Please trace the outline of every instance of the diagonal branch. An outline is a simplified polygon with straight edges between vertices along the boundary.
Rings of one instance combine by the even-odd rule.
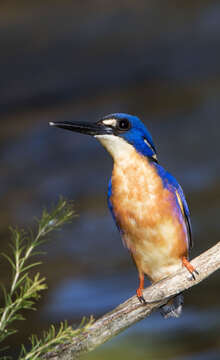
[[[135,323],[143,319],[151,314],[155,310],[166,303],[168,299],[196,285],[220,268],[220,242],[190,262],[196,268],[199,274],[194,281],[185,268],[181,270],[173,276],[165,279],[147,288],[143,292],[144,297],[148,303],[145,305],[141,304],[135,295],[110,312],[106,314],[96,321],[83,333],[73,338],[72,342],[67,344],[58,345],[55,351],[48,353],[44,356],[44,359],[51,359],[55,360],[59,359],[66,360],[75,359],[80,355],[94,349]]]

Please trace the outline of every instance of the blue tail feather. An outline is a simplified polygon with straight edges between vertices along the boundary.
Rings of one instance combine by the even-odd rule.
[[[184,298],[182,294],[179,294],[168,302],[168,303],[160,308],[161,315],[165,318],[168,318],[172,317],[176,318],[180,316],[181,314],[184,301]]]

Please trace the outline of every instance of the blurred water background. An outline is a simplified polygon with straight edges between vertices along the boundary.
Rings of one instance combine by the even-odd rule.
[[[191,256],[197,255],[218,241],[220,232],[220,168],[219,161],[220,149],[220,1],[203,0],[178,2],[173,0],[105,1],[97,0],[89,1],[21,0],[16,2],[0,1],[0,144],[1,148],[0,225],[1,251],[6,251],[10,240],[9,225],[24,227],[31,226],[34,216],[40,216],[43,207],[55,203],[60,195],[74,200],[78,216],[71,225],[64,226],[63,231],[53,234],[53,239],[42,248],[48,253],[44,256],[40,272],[46,276],[49,288],[44,294],[35,313],[24,313],[28,320],[17,324],[19,331],[10,341],[11,353],[15,358],[20,344],[26,341],[29,333],[39,333],[51,323],[66,319],[71,323],[78,323],[83,315],[99,316],[134,294],[137,284],[137,272],[122,244],[106,204],[107,183],[111,173],[112,162],[109,156],[94,139],[48,127],[48,121],[77,120],[94,121],[112,112],[125,112],[138,115],[145,123],[152,134],[159,153],[159,161],[177,178],[184,188],[191,211],[195,246]],[[132,359],[213,360],[220,359],[220,296],[219,273],[185,294],[185,305],[182,317],[177,320],[163,320],[157,312],[84,358],[88,359]],[[1,282],[8,283],[10,278],[9,267],[1,257],[0,264]]]

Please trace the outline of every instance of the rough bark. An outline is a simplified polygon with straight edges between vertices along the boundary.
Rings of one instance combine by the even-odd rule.
[[[59,359],[64,360],[76,359],[81,355],[94,349],[135,323],[147,317],[155,310],[166,303],[170,298],[196,285],[205,279],[214,272],[220,268],[220,242],[193,260],[192,259],[191,263],[199,273],[194,281],[186,269],[184,268],[173,276],[165,279],[147,288],[142,292],[148,304],[142,305],[135,295],[110,312],[106,314],[92,324],[90,328],[85,332],[74,338],[71,343],[60,345],[56,347],[55,351],[48,353],[44,356],[44,359],[51,359],[55,360]]]

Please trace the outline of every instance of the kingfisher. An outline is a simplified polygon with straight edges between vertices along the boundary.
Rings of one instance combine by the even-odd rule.
[[[136,292],[141,303],[146,304],[143,295],[145,274],[153,284],[173,274],[184,266],[195,280],[197,272],[189,261],[189,252],[192,246],[192,237],[190,215],[189,209],[182,189],[177,180],[158,163],[157,151],[150,134],[144,124],[138,117],[123,113],[115,113],[105,116],[95,123],[83,122],[50,122],[49,125],[79,133],[90,135],[97,139],[111,155],[113,159],[113,169],[108,188],[108,205],[124,244],[128,249],[138,270],[139,278],[139,286]],[[183,295],[179,294],[159,309],[165,318],[177,317],[181,314],[183,303]]]

